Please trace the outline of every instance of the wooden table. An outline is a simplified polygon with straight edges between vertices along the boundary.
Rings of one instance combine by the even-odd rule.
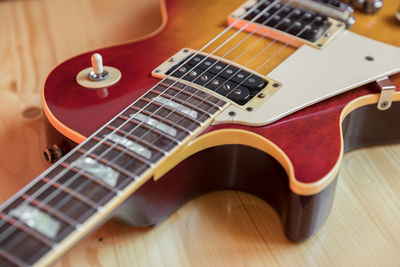
[[[135,229],[113,222],[108,222],[79,244],[60,261],[56,266],[206,266],[220,265],[233,266],[267,266],[271,265],[298,266],[400,266],[400,145],[387,145],[354,151],[345,155],[337,190],[335,203],[331,215],[319,233],[307,241],[296,244],[287,241],[283,235],[278,216],[266,203],[248,194],[230,191],[212,193],[191,201],[156,228]],[[0,2],[0,148],[0,202],[4,201],[48,166],[42,158],[41,152],[45,144],[40,98],[41,85],[47,74],[55,65],[72,56],[85,51],[136,38],[157,28],[161,21],[159,14],[159,0],[116,0],[112,1],[98,0],[18,0]],[[397,7],[396,1],[386,1],[380,16],[391,22]],[[360,15],[361,23],[375,23],[374,18]],[[378,36],[385,40],[384,31]],[[398,36],[400,40],[400,23]]]

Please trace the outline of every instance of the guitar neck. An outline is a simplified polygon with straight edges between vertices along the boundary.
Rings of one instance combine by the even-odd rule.
[[[94,134],[24,188],[2,206],[0,212],[0,228],[2,233],[0,241],[0,265],[31,265],[39,261],[43,263],[51,263],[80,239],[106,219],[115,208],[152,176],[153,170],[169,156],[202,131],[227,104],[225,101],[185,84],[166,79],[136,101]]]

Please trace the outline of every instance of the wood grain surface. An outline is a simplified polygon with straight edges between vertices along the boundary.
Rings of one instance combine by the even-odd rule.
[[[56,266],[262,266],[284,265],[289,266],[400,266],[400,145],[388,145],[357,150],[345,155],[332,212],[326,223],[317,235],[302,243],[295,244],[285,240],[278,217],[266,203],[248,194],[229,191],[212,193],[191,201],[156,228],[136,229],[113,222],[106,223],[68,253]],[[0,202],[4,201],[48,166],[40,156],[44,145],[44,133],[40,102],[40,89],[46,74],[57,64],[70,57],[85,51],[133,39],[153,31],[160,23],[159,0],[83,0],[18,0],[0,2],[0,175],[1,179]],[[358,23],[369,23],[372,29],[378,23],[382,24],[382,31],[365,33],[378,39],[398,44],[400,37],[400,23],[397,36],[383,26],[395,23],[394,16],[398,2],[387,0],[378,20],[376,16],[358,15]]]

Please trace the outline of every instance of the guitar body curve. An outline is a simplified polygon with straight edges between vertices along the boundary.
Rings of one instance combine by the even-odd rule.
[[[376,105],[379,91],[375,85],[369,84],[306,108],[269,125],[256,127],[231,124],[209,126],[201,135],[200,141],[195,141],[169,163],[159,176],[163,178],[148,181],[115,212],[115,216],[134,225],[140,226],[157,224],[190,199],[211,191],[229,189],[239,190],[251,193],[269,202],[281,216],[287,238],[294,241],[300,241],[310,236],[318,230],[326,219],[333,202],[335,187],[343,153],[351,149],[368,145],[396,142],[400,139],[400,127],[394,123],[400,114],[399,91],[396,92],[396,101],[390,110],[383,112],[377,110]],[[213,6],[203,11],[209,20],[205,21],[201,16],[196,16],[198,1],[168,0],[166,11],[163,0],[161,4],[162,15],[168,13],[171,19],[157,35],[135,42],[97,50],[105,59],[105,64],[116,67],[123,73],[121,81],[108,89],[108,96],[102,99],[94,91],[81,88],[75,81],[76,74],[89,65],[91,52],[80,55],[61,64],[50,73],[43,88],[43,103],[48,122],[49,144],[60,144],[67,151],[90,135],[157,83],[158,79],[149,76],[153,69],[183,47],[199,48],[215,33],[219,32],[226,19],[226,6],[235,4],[239,5],[241,1],[219,1],[213,5],[202,2],[201,6]],[[210,166],[217,171],[209,176],[201,166]],[[400,74],[391,77],[398,88],[400,84]],[[53,128],[62,134],[55,134]],[[176,166],[172,162],[182,162]]]

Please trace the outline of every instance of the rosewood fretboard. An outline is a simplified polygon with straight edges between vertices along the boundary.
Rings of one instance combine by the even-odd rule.
[[[105,218],[111,211],[106,207],[113,201],[122,202],[127,196],[125,190],[144,178],[144,174],[153,168],[180,146],[207,126],[215,115],[221,111],[228,103],[205,92],[184,84],[166,79],[148,92],[93,135],[1,206],[0,211],[0,266],[30,265],[36,263],[46,255],[66,250],[63,241],[74,233],[78,232],[87,233],[94,227],[86,223],[93,217]]]

